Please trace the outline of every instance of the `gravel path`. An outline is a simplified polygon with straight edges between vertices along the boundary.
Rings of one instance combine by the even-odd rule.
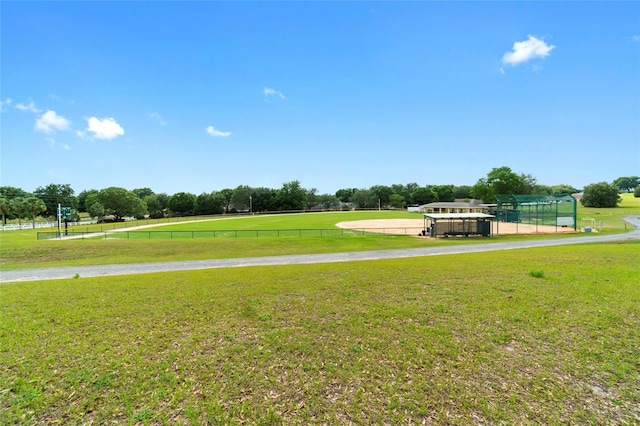
[[[200,260],[193,261],[105,265],[73,267],[42,268],[0,271],[0,282],[26,281],[71,278],[77,274],[81,277],[113,276],[120,275],[221,268],[256,266],[325,263],[417,257],[440,255],[472,253],[490,251],[520,249],[589,243],[640,240],[640,216],[628,216],[622,219],[636,227],[633,231],[622,234],[570,237],[561,239],[475,244],[471,245],[368,251],[319,254],[272,256],[247,258]]]

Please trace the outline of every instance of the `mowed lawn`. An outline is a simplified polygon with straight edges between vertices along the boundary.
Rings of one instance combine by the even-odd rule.
[[[639,242],[614,244],[597,244],[425,258],[295,266],[237,268],[131,276],[0,284],[0,424],[522,424],[632,424],[640,422],[640,285]]]
[[[404,248],[458,244],[469,244],[529,239],[566,238],[565,234],[531,235],[501,235],[488,238],[421,239],[415,237],[416,229],[409,230],[407,235],[394,236],[360,232],[340,234],[336,232],[325,232],[323,236],[318,236],[318,232],[296,231],[325,229],[338,231],[336,224],[340,222],[371,219],[420,219],[422,214],[400,211],[360,211],[356,212],[340,212],[218,217],[205,221],[194,221],[199,218],[174,218],[159,220],[147,220],[118,224],[70,227],[71,232],[101,232],[100,237],[71,240],[37,240],[37,231],[29,230],[0,232],[0,266],[6,270],[12,269],[150,262],[234,258],[276,255],[326,253]],[[621,217],[640,213],[640,200],[626,195],[621,206],[615,209],[578,209],[578,224],[584,216],[596,218],[598,230],[601,234],[623,232],[627,227]],[[233,238],[231,233],[213,238],[212,231],[238,230],[241,238]],[[134,226],[163,225],[135,231]],[[111,233],[115,228],[124,229],[122,233]],[[275,237],[274,230],[285,230]]]

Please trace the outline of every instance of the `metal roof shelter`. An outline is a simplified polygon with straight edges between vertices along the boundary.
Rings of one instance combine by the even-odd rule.
[[[567,227],[571,227],[577,230],[577,199],[570,194],[536,194],[534,195],[496,195],[497,202],[496,212],[497,220],[504,222],[526,223],[528,224]]]
[[[491,220],[494,216],[488,214],[473,212],[467,213],[424,213],[424,228],[423,235],[428,235],[432,237],[465,236],[477,235],[486,236],[491,236],[492,229]]]

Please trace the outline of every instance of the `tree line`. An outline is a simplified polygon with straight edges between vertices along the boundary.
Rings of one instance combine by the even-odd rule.
[[[370,209],[381,208],[403,208],[407,206],[467,199],[478,199],[488,203],[495,203],[495,195],[508,194],[551,194],[580,192],[577,188],[564,184],[550,186],[538,184],[532,175],[515,173],[508,167],[504,166],[493,169],[472,186],[403,184],[377,185],[367,188],[341,188],[334,194],[319,194],[315,188],[304,189],[299,181],[286,182],[278,189],[241,185],[233,189],[227,188],[197,195],[189,192],[179,192],[174,194],[156,193],[151,188],[140,188],[129,190],[119,187],[85,190],[76,195],[70,184],[51,184],[29,193],[20,188],[0,185],[0,211],[3,223],[8,219],[30,219],[35,222],[38,216],[56,218],[58,205],[72,208],[74,219],[78,219],[81,211],[97,218],[112,217],[115,221],[128,217],[145,218],[160,218],[170,216],[214,215],[241,212],[261,213],[266,212],[332,210],[346,208]],[[582,204],[588,207],[615,207],[619,201],[619,191],[636,192],[640,198],[640,177],[619,177],[613,183],[601,182],[586,186],[583,190]]]

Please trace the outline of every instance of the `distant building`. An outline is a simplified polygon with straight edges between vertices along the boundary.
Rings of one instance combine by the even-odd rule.
[[[451,202],[436,202],[417,206],[409,207],[408,211],[412,212],[441,214],[462,213],[482,213],[488,210],[490,207],[495,205],[484,204],[481,200],[472,199],[468,201],[458,200]]]

